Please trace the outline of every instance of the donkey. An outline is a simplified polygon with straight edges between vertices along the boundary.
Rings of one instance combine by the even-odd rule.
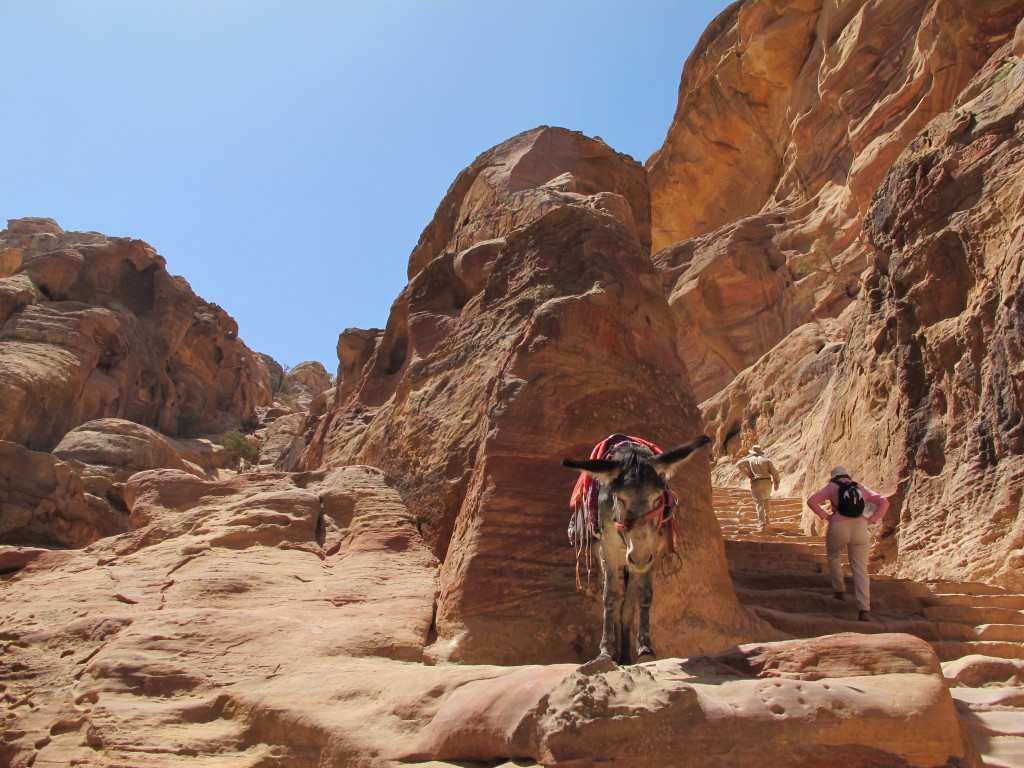
[[[674,523],[671,519],[673,497],[666,481],[681,462],[711,440],[705,435],[665,453],[657,454],[651,448],[624,435],[614,435],[603,443],[608,447],[603,457],[586,460],[563,459],[563,466],[580,471],[596,481],[588,492],[596,495],[597,509],[592,532],[600,541],[600,558],[603,576],[603,623],[600,653],[594,662],[629,664],[630,657],[629,631],[634,615],[638,612],[636,647],[638,662],[655,658],[650,639],[650,610],[653,598],[653,571],[672,536]]]

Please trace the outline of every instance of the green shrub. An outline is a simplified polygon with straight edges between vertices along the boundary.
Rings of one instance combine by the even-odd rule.
[[[256,457],[258,453],[257,447],[240,431],[236,429],[227,432],[220,438],[219,443],[234,455],[247,461],[253,461]]]

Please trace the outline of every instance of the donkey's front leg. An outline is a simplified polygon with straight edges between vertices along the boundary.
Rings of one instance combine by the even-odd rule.
[[[649,571],[643,574],[633,574],[630,580],[635,582],[635,594],[638,605],[637,658],[637,662],[648,661],[656,658],[651,646],[650,633],[650,611],[653,599],[653,571]]]
[[[600,657],[606,657],[617,662],[619,658],[622,626],[622,610],[624,599],[624,591],[620,568],[609,565],[604,568],[603,611],[602,637],[600,647]]]

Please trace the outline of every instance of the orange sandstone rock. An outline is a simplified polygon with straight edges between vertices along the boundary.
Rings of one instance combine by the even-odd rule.
[[[675,328],[645,247],[643,171],[635,162],[611,152],[603,143],[562,129],[538,128],[487,152],[457,179],[411,260],[411,282],[395,303],[384,334],[345,332],[339,345],[343,352],[336,409],[327,412],[306,454],[307,468],[361,462],[383,468],[415,511],[427,541],[443,560],[434,654],[437,658],[500,664],[581,660],[596,655],[600,613],[596,599],[598,563],[580,565],[587,592],[576,591],[576,563],[566,538],[568,501],[576,476],[559,466],[563,456],[587,456],[594,444],[617,431],[640,435],[669,449],[701,433],[696,409],[674,346]],[[717,649],[747,638],[755,623],[739,609],[726,575],[723,552],[709,504],[708,464],[698,458],[689,464],[674,486],[681,499],[682,550],[659,582],[653,613],[655,649],[664,656]]]

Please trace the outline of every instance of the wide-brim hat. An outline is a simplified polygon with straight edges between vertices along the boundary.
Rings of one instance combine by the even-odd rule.
[[[760,445],[753,445],[749,450],[750,455],[763,455],[763,450]]]

